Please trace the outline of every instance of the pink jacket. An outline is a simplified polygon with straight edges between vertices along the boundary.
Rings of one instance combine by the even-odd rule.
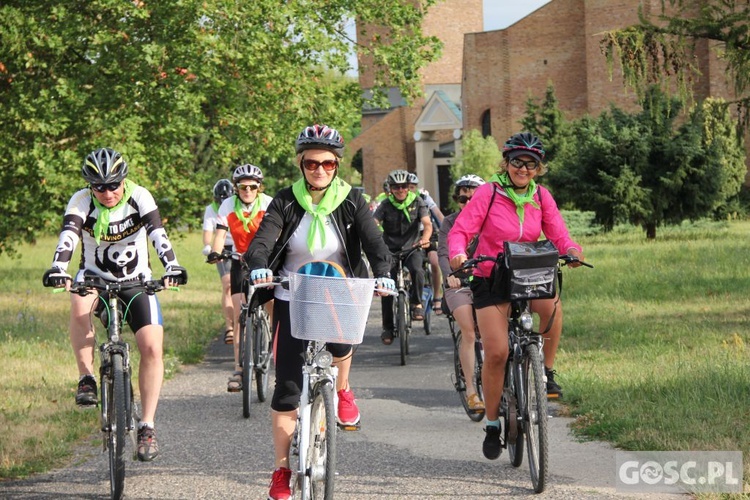
[[[474,235],[481,231],[474,256],[487,255],[494,256],[503,251],[503,241],[524,242],[537,241],[542,234],[553,243],[562,255],[572,248],[581,250],[580,246],[571,239],[566,225],[550,192],[542,186],[538,186],[534,199],[541,209],[536,208],[529,204],[524,205],[524,223],[520,224],[515,205],[507,196],[502,188],[497,183],[488,183],[478,187],[471,200],[460,213],[448,236],[448,251],[451,259],[460,254],[466,254],[466,247]],[[479,277],[491,277],[493,262],[482,262],[473,273]],[[493,188],[497,190],[492,207],[488,213]]]

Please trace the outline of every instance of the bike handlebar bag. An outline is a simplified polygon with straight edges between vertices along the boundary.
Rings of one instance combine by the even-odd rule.
[[[552,242],[547,239],[535,242],[504,242],[504,252],[499,255],[493,272],[491,290],[493,295],[499,296],[505,301],[543,299],[554,298],[556,294],[556,275],[559,257],[559,252]]]

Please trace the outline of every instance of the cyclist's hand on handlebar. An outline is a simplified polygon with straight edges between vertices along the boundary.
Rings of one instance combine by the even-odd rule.
[[[188,277],[187,270],[181,266],[174,265],[172,266],[168,266],[165,273],[163,277],[164,282],[167,287],[173,286],[186,285],[188,281]]]
[[[222,260],[222,255],[217,252],[211,251],[207,256],[206,262],[210,264],[215,264]]]
[[[273,278],[273,270],[265,268],[263,269],[256,269],[251,271],[250,275],[250,279],[253,284],[267,283],[271,283]]]
[[[396,291],[395,281],[388,277],[380,277],[376,279],[375,286],[376,290],[383,290],[392,292]],[[380,296],[385,296],[390,294],[384,292],[375,292]]]
[[[573,268],[580,267],[585,259],[584,255],[577,249],[572,248],[566,253],[577,260],[570,262],[566,265]]]
[[[414,247],[425,248],[429,247],[430,243],[430,241],[428,240],[421,239],[413,245]]]
[[[57,267],[52,267],[43,274],[43,287],[64,288],[68,289],[72,280],[71,276],[66,273]]]
[[[451,267],[454,271],[460,268],[464,263],[467,259],[467,256],[463,254],[459,254],[454,257],[450,260],[450,265]]]
[[[450,275],[446,277],[447,283],[449,288],[461,288],[462,286],[462,281],[458,277],[451,275]]]

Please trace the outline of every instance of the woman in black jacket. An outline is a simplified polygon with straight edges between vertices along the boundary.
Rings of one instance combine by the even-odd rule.
[[[302,131],[296,142],[297,161],[304,176],[292,186],[279,191],[268,208],[258,231],[245,256],[251,270],[251,280],[256,284],[270,281],[273,275],[287,276],[310,261],[328,260],[340,264],[348,276],[366,278],[368,273],[361,254],[364,249],[380,288],[396,289],[390,277],[390,254],[363,196],[336,175],[344,145],[343,140],[336,130],[324,125],[313,125]],[[290,497],[289,481],[291,476],[288,459],[289,448],[294,430],[301,389],[304,341],[292,337],[289,313],[289,291],[277,286],[274,290],[274,318],[276,383],[271,405],[273,434],[276,462],[269,493],[270,499],[285,499]],[[361,416],[348,383],[352,348],[349,344],[327,344],[338,370],[337,387],[338,400],[337,417],[340,424],[357,425]]]

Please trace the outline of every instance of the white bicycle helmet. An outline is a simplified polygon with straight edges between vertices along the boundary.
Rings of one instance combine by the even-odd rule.
[[[414,173],[410,172],[407,177],[408,178],[407,182],[410,184],[418,185],[419,184],[419,180],[418,176]]]
[[[455,186],[458,188],[462,187],[475,188],[485,184],[485,181],[480,177],[476,175],[472,174],[468,174],[461,177],[455,182]]]
[[[263,181],[263,174],[260,168],[256,166],[249,164],[245,164],[239,166],[235,169],[233,174],[232,181],[236,183],[240,180],[245,179],[255,179],[260,182]]]
[[[387,181],[389,185],[404,184],[408,184],[409,175],[409,171],[398,169],[400,170],[395,170],[390,172],[388,176]]]

